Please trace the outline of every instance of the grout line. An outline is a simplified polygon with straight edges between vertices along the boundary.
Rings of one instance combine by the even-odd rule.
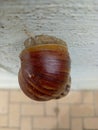
[[[56,120],[56,125],[54,129],[52,130],[67,130],[67,129],[60,129],[59,126],[59,121],[58,117],[59,113],[56,114],[56,116],[48,115],[46,113],[46,103],[42,103],[41,105],[43,105],[44,113],[44,114],[40,116],[41,115],[34,115],[36,116],[30,115],[26,115],[28,116],[22,115],[22,106],[23,104],[27,104],[27,105],[31,103],[29,102],[30,103],[26,102],[27,103],[23,102],[11,102],[11,91],[13,90],[6,90],[8,93],[8,107],[7,105],[8,110],[6,114],[7,116],[7,126],[5,127],[4,128],[8,128],[12,129],[10,128],[15,128],[19,130],[21,130],[21,124],[22,118],[27,117],[31,118],[30,119],[30,122],[32,129],[33,130],[33,118],[36,117],[34,118],[43,117],[57,117]],[[69,121],[70,129],[68,129],[69,130],[71,130],[72,124],[72,119],[78,118],[82,119],[82,126],[83,130],[88,130],[84,128],[84,120],[85,118],[94,117],[98,117],[96,113],[96,109],[95,105],[96,107],[95,97],[95,93],[96,91],[95,90],[91,91],[93,90],[88,90],[88,92],[92,92],[93,94],[93,103],[85,103],[83,101],[84,92],[86,91],[80,91],[81,95],[81,102],[79,103],[61,103],[58,101],[53,101],[56,102],[56,108],[58,109],[60,106],[60,104],[64,105],[68,105],[69,111],[68,110],[69,114]],[[86,115],[82,116],[72,116],[71,113],[71,105],[79,105],[82,104],[80,105],[85,104],[91,105],[92,104],[94,107],[94,115],[91,115],[85,116]],[[10,111],[10,105],[12,104],[18,104],[19,106],[20,113],[19,122],[19,127],[10,127],[9,121]],[[38,104],[40,103],[34,103],[34,105]],[[39,130],[42,130],[40,127]],[[44,128],[44,130],[48,130],[46,129]],[[1,128],[2,128],[4,127],[0,127]],[[4,113],[3,115],[5,115]],[[36,128],[35,130],[37,130]],[[93,130],[95,130],[94,128]]]
[[[81,117],[83,118],[79,117],[82,119],[82,129],[84,130],[85,129],[84,126],[84,118],[86,117]]]
[[[80,91],[81,95],[81,104],[85,104],[84,101],[84,97],[83,99],[85,90],[81,90],[83,91]]]
[[[95,95],[95,90],[93,93],[93,99],[94,111],[96,117],[96,105],[95,100],[96,102]]]
[[[9,126],[9,121],[10,109],[10,90],[8,90],[8,128]]]
[[[70,130],[72,129],[72,123],[71,110],[71,104],[67,105],[69,106],[69,122]]]
[[[31,130],[33,130],[34,125],[33,116],[31,116]]]
[[[95,100],[96,102],[95,95],[95,91],[92,91],[93,95],[93,101],[94,111],[94,115],[96,118],[96,104]]]
[[[21,113],[21,104],[19,102],[19,110],[20,108],[19,113],[20,113],[19,118],[19,130],[21,130],[21,116],[22,118]]]
[[[30,118],[30,123],[31,127],[30,125],[31,129],[32,130],[33,130],[32,119],[32,117],[28,117]]]
[[[22,103],[20,103],[20,130],[21,130],[22,122],[22,117],[23,119],[22,112]]]
[[[57,120],[56,121],[56,128],[59,128],[59,121],[58,117],[59,113],[59,104],[57,100],[56,103],[56,108],[58,111],[56,113]]]
[[[46,103],[44,103],[43,106],[44,111],[44,115],[42,116],[46,117],[47,116],[46,107]]]

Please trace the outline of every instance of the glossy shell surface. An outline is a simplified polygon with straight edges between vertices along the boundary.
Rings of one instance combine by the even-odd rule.
[[[20,55],[21,63],[21,67],[19,71],[19,83],[21,88],[26,95],[32,99],[39,101],[46,101],[52,99],[56,99],[60,98],[64,96],[69,92],[71,79],[70,76],[70,65],[71,63],[69,55],[67,46],[63,44],[51,43],[51,42],[47,44],[42,44],[30,45],[22,51]],[[42,38],[43,37],[39,36],[40,37]]]

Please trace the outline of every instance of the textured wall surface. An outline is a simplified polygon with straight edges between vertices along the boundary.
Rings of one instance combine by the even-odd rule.
[[[19,59],[18,57],[20,52],[23,48],[23,43],[24,41],[27,37],[24,31],[25,27],[26,24],[28,31],[32,32],[36,34],[46,34],[55,36],[64,40],[67,42],[72,61],[72,70],[71,72],[72,78],[76,88],[81,88],[81,84],[83,80],[86,88],[87,85],[88,87],[88,83],[94,86],[98,86],[98,30],[98,0],[0,0],[0,66],[8,70],[17,74],[20,65],[19,64]]]

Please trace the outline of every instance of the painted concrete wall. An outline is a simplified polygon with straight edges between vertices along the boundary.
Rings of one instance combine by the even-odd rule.
[[[88,88],[98,88],[98,0],[0,0],[0,66],[11,72],[16,73],[17,75],[20,64],[19,63],[19,57],[18,59],[19,54],[23,48],[23,43],[24,41],[27,37],[24,31],[25,27],[26,24],[28,31],[32,32],[36,34],[46,34],[55,36],[62,39],[66,41],[68,45],[70,54],[71,55],[72,65],[72,69],[71,73],[73,82],[73,86],[72,84],[73,89]]]

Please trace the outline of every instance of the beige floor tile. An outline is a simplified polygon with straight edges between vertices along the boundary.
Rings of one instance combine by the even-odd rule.
[[[98,91],[94,91],[94,101],[95,109],[95,113],[98,117]]]
[[[95,107],[95,113],[97,117],[98,115],[98,104],[96,104]]]
[[[49,101],[45,103],[46,115],[49,116],[56,116],[57,112],[56,113],[57,106],[57,102],[54,100],[50,100],[52,101]]]
[[[93,95],[93,91],[84,91],[82,92],[83,94],[82,93],[83,99],[83,103],[93,103],[94,99]]]
[[[24,102],[24,103],[28,102],[32,102],[32,100],[25,95],[22,91],[23,90],[10,90],[10,101],[13,102],[21,103]]]
[[[58,128],[61,128],[66,129],[64,128],[69,129],[70,127],[70,122],[69,115],[70,117],[69,112],[69,106],[65,105],[59,105],[58,110]]]
[[[8,91],[4,90],[5,91],[1,90],[0,93],[0,114],[7,114],[8,110]]]
[[[94,129],[98,130],[98,117],[94,117],[90,118],[85,118],[84,121],[84,127],[85,129],[89,129],[93,130]]]
[[[95,91],[94,94],[94,100],[95,104],[97,104],[98,106],[98,91]]]
[[[82,121],[82,119],[80,118],[72,118],[71,123],[71,130],[83,130]]]
[[[38,128],[45,129],[43,128],[49,129],[53,129],[57,127],[57,122],[56,117],[35,117],[33,120],[33,128]]]
[[[8,116],[6,115],[0,115],[0,127],[7,127],[8,125]],[[1,130],[1,129],[0,128],[0,130]]]
[[[0,130],[19,130],[19,128],[0,128]]]
[[[53,100],[45,102],[37,102],[30,99],[28,97],[24,95],[22,91],[18,90],[0,90],[0,130],[70,130],[82,130],[85,128],[85,130],[93,130],[98,129],[98,92],[97,90],[89,91],[90,90],[82,91],[72,91],[65,97],[59,100]]]
[[[30,117],[22,117],[21,122],[21,129],[19,130],[32,130],[32,126],[31,119]]]
[[[43,104],[39,103],[40,104],[23,104],[21,110],[21,114],[27,116],[33,116],[31,115],[36,116],[43,116],[44,114],[44,108]]]
[[[19,127],[20,121],[20,105],[18,104],[10,104],[9,109],[9,126],[12,127]]]
[[[81,103],[82,97],[80,96],[82,96],[80,91],[70,91],[68,95],[66,97],[62,98],[59,100],[57,101],[60,103],[73,103],[71,104],[77,103]]]
[[[79,104],[77,105],[72,105],[71,108],[71,116],[76,117],[81,117],[94,116],[95,112],[94,111],[94,106],[91,104]]]

